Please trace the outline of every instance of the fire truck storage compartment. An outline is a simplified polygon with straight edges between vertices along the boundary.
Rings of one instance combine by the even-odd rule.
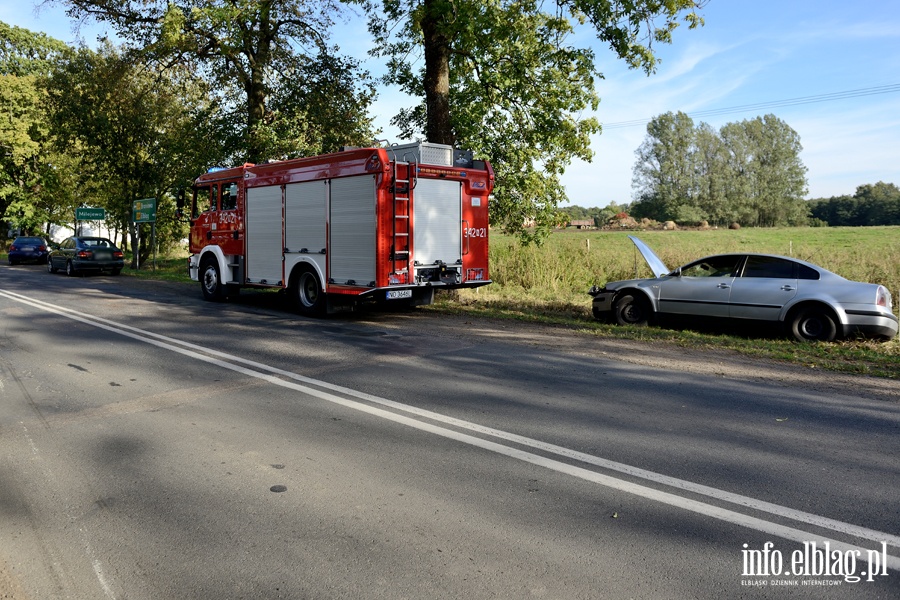
[[[407,144],[391,146],[388,150],[389,157],[393,160],[404,162],[419,163],[432,165],[453,166],[453,158],[454,150],[452,146],[425,142]]]
[[[280,185],[247,189],[246,206],[246,240],[247,250],[246,273],[248,283],[268,285],[280,285],[282,281],[282,258],[283,254],[282,237],[282,190]]]
[[[326,181],[316,181],[285,185],[285,252],[322,255],[326,248],[326,208],[327,186]]]
[[[419,178],[416,182],[413,204],[414,212],[414,265],[432,265],[442,262],[449,266],[459,264],[462,250],[461,235],[462,228],[461,215],[461,205],[462,183],[440,179],[429,179]]]
[[[375,177],[371,175],[331,179],[329,270],[329,277],[332,282],[339,285],[373,286],[376,279],[376,184]]]

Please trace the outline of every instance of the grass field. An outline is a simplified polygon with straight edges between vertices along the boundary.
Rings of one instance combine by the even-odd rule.
[[[514,237],[491,233],[491,285],[454,294],[441,294],[429,311],[475,314],[495,318],[540,322],[603,337],[655,341],[688,347],[728,349],[747,355],[787,361],[815,368],[867,374],[900,379],[900,339],[885,343],[850,341],[828,344],[798,344],[786,339],[718,334],[656,328],[628,328],[599,323],[590,317],[589,287],[607,282],[651,275],[627,235],[632,232],[646,242],[671,269],[705,255],[733,251],[763,252],[793,256],[815,263],[849,279],[883,284],[892,292],[895,314],[900,304],[900,227],[874,227],[870,228],[802,228],[684,231],[556,231],[541,247],[521,247]],[[186,256],[159,258],[156,271],[147,263],[138,273],[126,268],[123,275],[188,282]]]

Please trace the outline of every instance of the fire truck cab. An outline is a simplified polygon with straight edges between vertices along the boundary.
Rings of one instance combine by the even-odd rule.
[[[302,314],[321,315],[371,300],[412,305],[431,304],[435,290],[482,286],[490,283],[488,268],[488,205],[495,178],[489,162],[473,160],[471,153],[436,144],[418,143],[384,148],[357,148],[320,156],[224,169],[214,169],[195,180],[190,210],[190,278],[200,282],[205,299],[220,302],[245,287],[283,288]]]

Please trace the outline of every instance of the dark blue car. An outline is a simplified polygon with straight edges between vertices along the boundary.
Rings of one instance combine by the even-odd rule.
[[[47,242],[41,237],[20,236],[16,238],[10,246],[8,252],[8,263],[11,265],[28,262],[41,263],[46,263],[49,251]]]

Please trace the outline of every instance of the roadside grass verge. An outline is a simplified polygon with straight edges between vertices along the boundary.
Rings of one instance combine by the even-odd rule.
[[[627,236],[633,234],[644,240],[671,269],[706,255],[730,252],[763,252],[797,257],[824,267],[848,279],[879,283],[892,291],[895,314],[900,304],[900,227],[837,228],[747,228],[739,230],[669,231],[562,231],[554,233],[542,246],[521,247],[515,238],[491,233],[491,285],[442,296],[431,310],[482,315],[486,317],[553,324],[600,337],[657,342],[692,348],[727,349],[749,356],[793,363],[819,369],[900,379],[900,338],[885,343],[860,340],[847,340],[834,343],[802,344],[777,336],[729,335],[684,329],[622,327],[598,322],[590,315],[589,287],[610,281],[653,276]]]
[[[136,270],[130,267],[131,256],[126,255],[126,266],[122,271],[122,275],[143,279],[170,281],[173,282],[184,282],[191,283],[192,281],[189,276],[187,267],[188,259],[187,255],[175,257],[158,258],[155,262],[151,260],[144,264],[140,265],[140,268]]]
[[[476,297],[473,290],[465,290],[456,297],[450,294],[439,295],[434,305],[422,309],[439,313],[478,316],[486,318],[545,324],[559,327],[562,336],[567,330],[603,338],[668,344],[676,347],[707,350],[732,351],[750,358],[771,360],[799,365],[814,369],[895,379],[900,379],[900,337],[888,342],[877,342],[866,340],[846,340],[829,343],[798,343],[773,333],[769,335],[711,333],[704,331],[658,327],[625,327],[596,321],[589,313],[589,297],[580,305],[564,303],[517,301]]]

